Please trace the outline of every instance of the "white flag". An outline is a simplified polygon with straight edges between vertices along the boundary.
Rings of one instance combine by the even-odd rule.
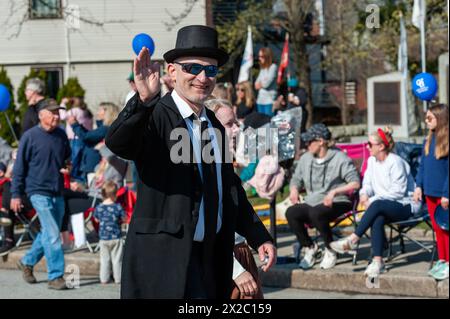
[[[412,134],[416,132],[418,128],[415,116],[415,104],[414,99],[412,95],[412,89],[410,86],[410,82],[408,66],[408,54],[407,37],[407,33],[403,17],[404,16],[400,16],[400,41],[398,51],[398,71],[402,73],[403,78],[402,82],[402,90],[404,91],[405,97],[406,108],[407,112],[408,134]]]
[[[421,29],[423,23],[425,19],[425,4],[423,0],[414,0],[412,16],[412,24],[416,27],[420,29]]]
[[[246,44],[242,61],[238,78],[238,83],[245,81],[249,81],[250,77],[250,70],[253,65],[253,52],[252,37],[251,28],[252,27],[248,26],[248,31]]]
[[[400,43],[398,49],[398,71],[403,72],[404,76],[408,69],[408,57],[407,38],[407,34],[405,26],[403,17],[400,17]]]

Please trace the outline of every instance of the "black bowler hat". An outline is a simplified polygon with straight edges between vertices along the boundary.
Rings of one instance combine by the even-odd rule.
[[[216,30],[210,27],[199,25],[192,25],[181,28],[178,32],[177,36],[175,49],[170,50],[163,55],[166,62],[171,63],[176,59],[180,57],[192,56],[207,57],[216,59],[218,62],[218,66],[224,65],[228,60],[228,54],[224,51],[218,48],[218,34]]]

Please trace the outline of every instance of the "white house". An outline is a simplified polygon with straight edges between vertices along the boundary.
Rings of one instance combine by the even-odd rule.
[[[134,36],[139,33],[148,33],[155,41],[155,51],[151,59],[163,61],[163,54],[174,47],[177,30],[184,25],[195,24],[206,25],[209,0],[194,1],[191,9],[189,2],[182,0],[11,0],[0,0],[0,65],[5,67],[15,89],[19,87],[21,80],[32,69],[45,69],[48,73],[50,90],[56,91],[70,76],[76,76],[86,91],[86,100],[90,108],[94,110],[101,101],[109,101],[121,104],[129,90],[126,79],[131,71],[134,54],[131,43]],[[188,12],[171,31],[166,24],[176,21],[170,16],[180,16]]]

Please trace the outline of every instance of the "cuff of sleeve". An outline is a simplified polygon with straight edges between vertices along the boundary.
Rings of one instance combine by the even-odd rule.
[[[233,274],[232,279],[234,280],[238,277],[243,273],[246,271],[242,266],[237,260],[236,258],[233,258],[234,261],[233,266]]]
[[[138,94],[139,93],[136,93],[138,101],[139,101],[139,105],[143,106],[144,107],[149,108],[153,106],[158,102],[160,94],[160,92],[157,93],[154,98],[145,102],[141,100]]]

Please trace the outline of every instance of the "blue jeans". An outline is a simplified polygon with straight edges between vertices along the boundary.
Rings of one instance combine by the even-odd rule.
[[[273,104],[257,104],[257,112],[265,114],[272,117],[274,114],[272,110]]]
[[[385,237],[384,227],[386,223],[400,221],[409,219],[412,215],[411,209],[411,205],[404,205],[398,202],[390,200],[377,200],[372,203],[364,214],[355,232],[356,235],[361,238],[367,230],[371,227],[371,240],[373,255],[381,257],[383,256],[383,249]]]
[[[29,198],[35,210],[36,210],[41,225],[41,229],[34,241],[31,248],[21,260],[22,264],[30,266],[34,266],[45,256],[47,264],[48,276],[48,280],[53,280],[64,275],[64,257],[60,235],[60,231],[64,214],[64,202],[63,197],[52,197],[40,195],[33,195]]]
[[[84,145],[84,143],[79,139],[74,139],[70,140],[70,145],[72,152],[71,157],[72,165],[71,176],[76,179],[82,181],[84,181],[84,176],[83,172],[80,171]]]

